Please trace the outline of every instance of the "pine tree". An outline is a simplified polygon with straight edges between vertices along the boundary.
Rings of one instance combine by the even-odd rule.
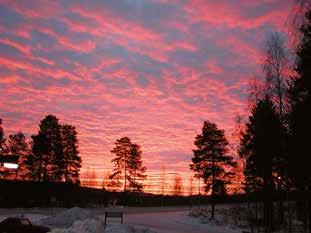
[[[115,154],[115,158],[111,160],[114,165],[113,172],[110,178],[115,180],[115,184],[121,185],[123,181],[123,189],[126,193],[129,187],[134,191],[140,191],[142,188],[142,182],[146,177],[145,173],[146,169],[142,164],[141,155],[142,153],[139,145],[131,143],[130,139],[127,136],[117,140],[115,144],[115,148],[110,152]]]
[[[143,182],[146,178],[145,171],[146,173],[146,169],[147,168],[142,165],[142,157],[141,159],[142,151],[139,145],[135,144],[132,144],[130,154],[128,158],[129,174],[128,179],[129,177],[129,187],[133,189],[131,191],[138,192],[142,191],[143,187]]]
[[[43,174],[44,180],[57,181],[62,181],[65,170],[64,160],[63,153],[61,137],[61,126],[57,117],[53,115],[47,115],[40,123],[40,132],[45,135],[47,140],[49,144],[49,152],[46,160],[44,166]]]
[[[81,163],[82,161],[80,156],[79,155],[78,146],[77,133],[74,126],[68,125],[62,125],[61,130],[61,135],[63,154],[64,170],[64,179],[66,183],[71,182],[69,183],[74,183],[79,184],[79,172],[81,167]]]
[[[26,162],[30,177],[34,178],[39,181],[62,181],[65,171],[65,166],[63,152],[61,137],[61,126],[58,121],[56,117],[52,115],[48,115],[41,121],[39,127],[39,131],[37,135],[32,136],[32,153],[28,157]]]
[[[18,161],[19,165],[17,170],[16,171],[15,175],[16,175],[15,179],[20,179],[25,180],[27,175],[26,173],[27,173],[25,166],[25,161],[30,152],[28,143],[27,143],[25,135],[21,132],[19,132],[16,134],[10,135],[8,140],[9,146],[10,154],[19,156],[19,160]]]
[[[115,154],[115,158],[110,161],[114,164],[113,171],[113,172],[110,177],[116,181],[119,187],[122,183],[121,180],[123,180],[123,184],[124,188],[123,189],[125,193],[127,191],[128,171],[128,164],[127,162],[131,152],[131,142],[129,138],[128,137],[124,137],[120,139],[117,139],[115,143],[115,148],[110,152],[114,154]]]
[[[226,168],[235,166],[235,164],[232,157],[227,155],[228,151],[228,142],[224,134],[224,131],[217,128],[217,125],[208,121],[204,121],[202,132],[202,134],[196,136],[194,143],[197,149],[193,150],[194,154],[190,168],[196,173],[196,177],[203,178],[205,185],[205,191],[211,191],[212,206],[211,217],[213,220],[215,209],[215,202],[214,197],[219,194],[219,190],[220,183],[224,183],[224,187],[229,182],[233,175],[232,173],[227,171]]]
[[[27,171],[27,176],[30,180],[39,181],[44,181],[46,178],[46,174],[44,174],[44,167],[47,167],[50,162],[50,145],[45,134],[44,134],[40,132],[36,135],[31,136],[32,140],[30,144],[31,146],[31,153],[27,157],[25,161],[25,166],[28,172]]]

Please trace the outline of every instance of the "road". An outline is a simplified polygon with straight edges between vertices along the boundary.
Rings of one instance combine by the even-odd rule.
[[[124,222],[130,224],[136,225],[140,225],[151,229],[159,233],[202,233],[206,232],[204,228],[194,224],[191,224],[191,219],[187,216],[188,212],[186,211],[180,211],[176,212],[162,212],[152,213],[126,214],[124,218]]]
[[[124,208],[124,207],[102,208],[90,208],[90,210],[94,212],[98,215],[104,214],[107,211],[122,211],[123,213],[130,214],[144,213],[167,212],[172,212],[189,211],[189,206],[173,206],[171,207],[128,207]],[[0,215],[11,214],[34,214],[49,215],[56,214],[65,210],[67,209],[63,208],[18,208],[14,209],[14,208],[10,209],[0,208]]]

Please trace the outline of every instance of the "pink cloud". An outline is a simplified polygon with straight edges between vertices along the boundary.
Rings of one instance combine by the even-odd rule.
[[[48,114],[55,114],[64,122],[76,125],[79,134],[80,150],[83,160],[83,174],[89,168],[97,169],[99,178],[111,170],[111,150],[116,139],[122,136],[128,136],[135,142],[142,146],[144,162],[149,169],[148,175],[154,179],[159,178],[162,163],[167,166],[168,177],[173,178],[176,173],[182,174],[187,182],[191,173],[188,166],[192,155],[193,141],[196,135],[200,133],[203,121],[210,120],[217,123],[219,127],[225,129],[227,137],[233,142],[233,119],[236,113],[247,115],[246,85],[253,71],[257,72],[260,61],[260,44],[269,30],[276,27],[282,27],[290,7],[288,3],[266,10],[259,14],[244,12],[258,7],[264,9],[265,2],[239,1],[235,6],[225,1],[206,1],[200,0],[188,1],[182,6],[179,1],[151,1],[162,11],[171,9],[170,14],[156,17],[150,15],[137,17],[121,13],[127,11],[122,4],[99,6],[91,1],[84,5],[75,1],[63,5],[58,1],[42,4],[33,0],[29,4],[0,0],[0,4],[11,18],[0,26],[0,117],[3,118],[6,135],[22,130],[29,135],[36,133],[41,119]],[[147,7],[142,1],[142,12]]]

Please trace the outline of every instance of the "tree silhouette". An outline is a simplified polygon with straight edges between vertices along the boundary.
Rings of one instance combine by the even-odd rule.
[[[166,169],[163,163],[161,166],[161,206],[164,206],[164,194],[166,186]]]
[[[146,177],[145,173],[146,169],[142,164],[141,155],[142,153],[139,145],[131,143],[130,139],[127,137],[123,137],[120,139],[116,140],[115,144],[115,148],[110,152],[115,154],[115,158],[111,160],[114,165],[113,169],[113,173],[111,174],[110,178],[116,180],[116,184],[122,185],[121,180],[123,181],[124,191],[125,193],[130,187],[134,191],[140,191],[142,188],[142,182]]]
[[[257,191],[259,187],[263,186],[264,198],[264,223],[267,231],[271,232],[273,221],[273,202],[272,198],[273,186],[273,173],[277,173],[278,156],[281,153],[282,127],[281,121],[277,112],[276,111],[272,102],[267,96],[264,100],[260,100],[253,109],[249,121],[246,125],[246,130],[242,137],[241,144],[240,155],[246,159],[245,175],[247,191]]]
[[[137,191],[142,191],[143,187],[143,182],[146,178],[145,171],[146,173],[146,169],[147,168],[142,165],[142,157],[141,159],[142,152],[139,145],[135,144],[131,144],[131,150],[128,158],[129,174],[128,179],[129,177],[129,186],[134,192]]]
[[[115,148],[110,152],[114,154],[115,154],[115,158],[110,162],[112,162],[114,166],[113,168],[113,172],[110,177],[115,180],[117,181],[118,185],[121,185],[121,180],[123,179],[124,192],[128,191],[127,190],[128,173],[129,171],[128,157],[130,156],[131,150],[131,142],[129,138],[128,137],[124,137],[120,139],[117,139],[115,143]]]
[[[26,139],[25,135],[21,132],[17,133],[9,136],[8,145],[9,146],[10,154],[19,156],[19,162],[18,160],[19,165],[17,170],[16,168],[15,179],[20,179],[25,180],[27,176],[27,171],[25,167],[25,161],[30,152],[29,145],[26,140]]]
[[[183,188],[182,179],[180,175],[176,174],[174,180],[173,195],[177,196],[181,196],[183,192]]]
[[[30,155],[26,157],[25,164],[27,171],[28,169],[27,177],[32,180],[39,181],[43,181],[48,176],[44,174],[44,168],[46,168],[50,162],[51,161],[49,152],[50,150],[50,145],[47,139],[45,134],[44,134],[40,132],[36,135],[31,136],[32,140],[31,145],[31,151]]]
[[[278,112],[283,122],[284,116],[284,112],[286,104],[286,99],[285,101],[287,87],[285,78],[287,77],[286,73],[289,67],[289,59],[288,61],[289,53],[285,46],[285,41],[283,37],[278,33],[276,32],[271,34],[269,38],[266,40],[265,49],[265,59],[263,65],[263,69],[265,73],[266,83],[266,93],[275,103],[278,109]]]
[[[27,167],[30,178],[40,181],[54,181],[61,182],[64,177],[66,169],[66,164],[64,161],[64,156],[62,143],[61,130],[61,125],[60,125],[57,117],[53,115],[48,115],[43,119],[41,121],[39,127],[39,131],[37,135],[33,135],[31,144],[32,152],[27,158],[25,162]]]
[[[303,33],[303,37],[297,52],[298,59],[297,61],[296,70],[298,74],[298,77],[294,78],[289,92],[291,102],[290,125],[290,166],[292,178],[294,179],[297,186],[304,188],[311,185],[310,172],[309,166],[305,163],[300,162],[306,160],[309,153],[309,138],[305,136],[308,135],[311,129],[311,121],[310,123],[311,115],[309,110],[311,105],[311,83],[310,79],[311,75],[311,9],[306,15],[306,23],[301,28],[301,32]]]
[[[4,131],[2,125],[2,119],[0,119],[0,155],[4,155],[8,154],[9,150],[8,146],[7,146],[5,137],[4,136]]]
[[[202,134],[196,136],[194,143],[197,149],[193,150],[194,154],[190,167],[195,173],[198,178],[203,178],[205,185],[205,191],[211,191],[212,202],[212,206],[211,217],[213,220],[215,209],[215,202],[214,197],[219,194],[220,189],[220,185],[225,185],[229,182],[233,175],[233,173],[226,171],[226,167],[234,167],[235,165],[231,156],[225,155],[228,151],[228,142],[224,134],[224,131],[217,128],[217,125],[208,121],[204,121],[202,132]]]
[[[290,131],[289,142],[289,172],[294,184],[297,188],[305,193],[306,199],[305,201],[308,201],[309,215],[309,230],[311,233],[311,173],[308,162],[306,163],[310,154],[309,142],[310,142],[308,135],[311,133],[311,115],[310,111],[311,107],[311,12],[310,7],[305,16],[304,23],[300,29],[302,36],[300,43],[297,50],[297,58],[296,71],[298,76],[293,79],[290,88],[289,93],[291,106],[291,110],[289,120],[289,127]]]
[[[61,126],[61,140],[63,152],[64,172],[64,178],[66,183],[74,183],[78,184],[79,182],[79,173],[81,166],[82,161],[80,156],[79,155],[78,146],[77,133],[74,126],[68,125],[66,124]]]
[[[99,186],[98,182],[97,181],[97,176],[95,171],[94,168],[90,169],[91,168],[87,168],[86,171],[83,176],[83,180],[82,185],[90,188],[95,188]]]
[[[48,158],[51,160],[45,163],[44,170],[44,180],[58,181],[58,182],[62,181],[65,172],[65,168],[63,152],[61,134],[61,126],[57,117],[53,115],[48,115],[41,121],[40,126],[40,130],[46,137],[49,144],[49,151]]]
[[[0,156],[1,154],[3,149],[2,148],[4,141],[4,131],[2,125],[2,120],[0,117]]]
[[[2,119],[0,119],[0,156],[7,155],[8,155],[9,151],[9,149],[7,145],[6,140],[4,136],[4,131],[2,125]],[[7,178],[10,174],[11,173],[7,170],[0,169],[0,178]]]

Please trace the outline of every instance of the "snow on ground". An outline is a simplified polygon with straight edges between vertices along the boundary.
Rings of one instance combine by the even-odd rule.
[[[73,225],[75,221],[89,219],[97,219],[96,215],[90,210],[77,207],[76,207],[69,209],[55,215],[45,218],[40,221],[42,225],[44,225],[61,228],[67,228]]]
[[[85,209],[77,208],[67,209],[53,213],[49,211],[46,212],[42,211],[42,215],[37,214],[33,214],[32,208],[27,211],[20,212],[18,208],[14,213],[14,209],[6,213],[3,208],[0,212],[0,220],[9,216],[17,216],[23,213],[23,216],[29,218],[33,223],[48,226],[52,229],[51,233],[105,233],[103,232],[112,233],[200,233],[204,232],[213,233],[241,233],[241,221],[235,224],[236,217],[232,220],[229,215],[236,215],[235,212],[243,212],[233,205],[227,206],[216,205],[216,221],[209,221],[209,210],[205,209],[193,208],[189,215],[189,208],[168,210],[164,208],[159,208],[163,211],[156,210],[150,213],[150,208],[146,207],[144,211],[141,207],[136,213],[130,208],[123,209],[124,213],[124,224],[120,224],[120,219],[108,219],[108,224],[106,230],[104,228],[104,209]]]
[[[189,216],[194,218],[199,222],[203,224],[207,224],[211,226],[218,227],[224,227],[229,229],[244,230],[249,228],[247,209],[242,205],[231,206],[230,208],[226,207],[218,207],[218,209],[216,204],[215,216],[214,214],[214,219],[211,219],[211,209],[209,208],[199,209],[193,209],[193,210],[189,212]]]
[[[81,220],[76,221],[72,226],[68,228],[58,229],[54,229],[49,233],[104,233],[102,232],[111,233],[157,233],[147,228],[129,225],[127,224],[118,224],[108,225],[105,231],[104,223],[97,220],[91,219],[81,221]]]
[[[0,222],[6,218],[9,217],[24,217],[30,219],[32,223],[36,225],[41,223],[39,222],[44,218],[46,218],[46,215],[34,214],[8,214],[6,215],[1,215],[0,218]]]
[[[112,233],[155,233],[146,228],[124,224],[109,224],[105,230],[105,225],[103,219],[95,215],[93,211],[87,209],[83,209],[76,207],[69,209],[55,215],[40,220],[41,225],[45,225],[50,227],[52,229],[51,233],[101,233],[105,232]]]
[[[154,213],[134,214],[126,215],[124,222],[132,224],[137,225],[139,224],[149,228],[159,233],[201,233],[205,232],[210,233],[241,233],[241,229],[234,229],[228,226],[222,225],[216,225],[202,222],[199,218],[196,218],[189,216],[189,211],[183,211],[181,212],[158,212]]]

